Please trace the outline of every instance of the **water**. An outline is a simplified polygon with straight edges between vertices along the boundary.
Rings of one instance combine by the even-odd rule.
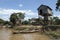
[[[7,29],[0,29],[0,40],[50,40],[50,38],[48,36],[36,33],[23,34],[12,34],[11,30]]]
[[[9,40],[9,39],[11,32],[10,30],[2,29],[0,29],[0,40]]]

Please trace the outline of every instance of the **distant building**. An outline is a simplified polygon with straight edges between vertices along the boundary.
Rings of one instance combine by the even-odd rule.
[[[30,18],[30,23],[34,25],[39,25],[39,19],[37,18],[32,18],[31,20]]]

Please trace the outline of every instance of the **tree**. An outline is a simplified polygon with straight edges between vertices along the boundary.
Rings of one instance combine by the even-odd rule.
[[[59,10],[60,12],[60,0],[57,0],[56,6],[56,10]]]
[[[22,22],[22,24],[27,25],[29,24],[29,21],[26,20]]]
[[[53,17],[53,23],[56,25],[60,25],[60,19],[57,17]]]
[[[10,21],[11,21],[14,26],[16,22],[15,22],[17,17],[15,13],[13,13],[10,17]]]
[[[3,24],[4,22],[4,20],[0,19],[0,24]]]
[[[10,16],[10,20],[14,26],[15,25],[19,22],[20,24],[21,22],[21,20],[24,19],[25,16],[24,13],[18,12],[20,13],[14,13]]]
[[[21,24],[22,20],[23,18],[24,20],[25,14],[23,13],[17,13],[17,17]]]
[[[11,22],[9,21],[4,21],[4,25],[9,24],[7,25],[11,25]]]

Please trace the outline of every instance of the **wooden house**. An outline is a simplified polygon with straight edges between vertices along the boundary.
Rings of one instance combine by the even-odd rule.
[[[40,17],[40,15],[44,17],[44,24],[50,24],[50,19],[51,21],[50,16],[54,15],[53,14],[52,9],[48,6],[44,5],[40,5],[42,6],[39,6],[37,10],[38,10],[38,14]]]
[[[44,15],[48,16],[52,16],[53,12],[52,14],[52,9],[48,6],[44,5],[40,5],[42,6],[39,6],[37,10],[38,10],[38,15],[39,15],[46,16]]]

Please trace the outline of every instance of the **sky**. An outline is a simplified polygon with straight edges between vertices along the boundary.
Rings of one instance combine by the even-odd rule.
[[[49,6],[52,10],[53,14],[53,16],[57,16],[60,17],[60,12],[55,10],[56,8],[56,4],[57,0],[0,0],[0,19],[2,19],[8,21],[10,17],[11,14],[17,12],[21,12],[25,13],[25,20],[32,18],[37,18],[38,17],[38,13],[37,9],[41,4]]]

